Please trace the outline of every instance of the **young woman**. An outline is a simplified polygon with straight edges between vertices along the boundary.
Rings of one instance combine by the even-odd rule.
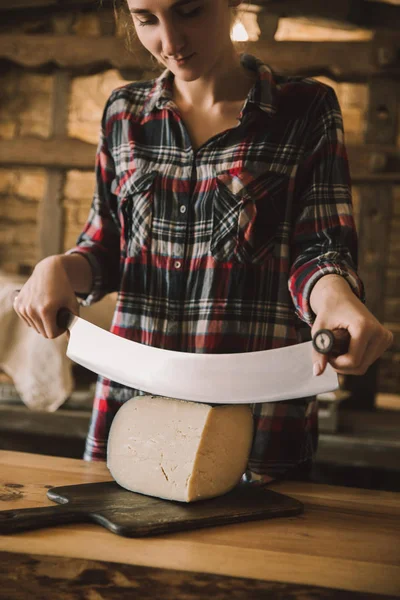
[[[60,334],[55,317],[60,306],[78,312],[77,294],[88,305],[110,292],[119,291],[112,329],[115,334],[152,346],[188,352],[217,353],[257,351],[294,344],[304,339],[305,330],[346,328],[351,336],[350,352],[330,362],[339,374],[361,374],[387,349],[393,337],[364,306],[362,284],[356,273],[356,237],[352,213],[349,176],[340,109],[333,89],[314,80],[276,75],[270,67],[251,55],[238,56],[230,39],[231,8],[240,5],[239,0],[130,0],[126,1],[140,42],[166,68],[161,76],[151,81],[128,84],[112,93],[104,110],[96,164],[96,186],[91,212],[76,247],[64,255],[49,257],[39,263],[16,299],[15,310],[31,326],[50,339]],[[264,480],[309,468],[317,440],[317,409],[314,397],[253,406],[256,433],[245,481]],[[99,377],[85,456],[86,460],[104,460],[110,423],[121,404],[139,392]],[[327,360],[317,354],[313,356],[315,376],[324,370]]]

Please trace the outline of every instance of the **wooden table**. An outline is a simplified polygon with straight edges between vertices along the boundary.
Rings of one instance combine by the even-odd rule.
[[[231,598],[247,600],[259,598],[355,598],[400,597],[400,497],[397,493],[328,486],[297,481],[271,484],[270,488],[298,499],[305,505],[304,514],[294,517],[244,523],[156,537],[131,539],[120,537],[95,524],[69,525],[0,537],[0,598],[16,599],[56,597],[61,600],[80,598],[99,600],[134,598],[191,599],[204,599],[211,595],[216,600]],[[4,451],[0,451],[0,510],[50,505],[45,493],[49,487],[111,480],[110,475],[103,463],[89,463],[79,460]]]

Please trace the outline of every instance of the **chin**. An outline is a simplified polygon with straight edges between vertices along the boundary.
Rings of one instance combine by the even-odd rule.
[[[173,69],[172,71],[177,79],[179,79],[186,82],[191,82],[196,80],[200,78],[200,74],[191,72],[186,72],[186,73],[179,69]]]
[[[183,81],[190,82],[194,81],[198,79],[204,75],[204,70],[198,66],[194,66],[180,67],[176,65],[169,65],[168,67],[175,76],[179,79]]]

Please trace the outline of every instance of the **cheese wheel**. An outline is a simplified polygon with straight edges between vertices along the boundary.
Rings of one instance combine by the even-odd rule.
[[[113,420],[109,435],[107,453],[107,465],[112,476],[119,485],[131,491],[175,501],[189,502],[219,496],[229,491],[238,484],[246,468],[252,442],[253,430],[252,412],[248,405],[221,405],[217,406],[162,397],[145,395],[134,397],[122,405]]]

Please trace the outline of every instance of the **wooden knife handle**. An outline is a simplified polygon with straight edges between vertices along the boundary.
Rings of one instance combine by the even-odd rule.
[[[60,329],[64,330],[68,329],[74,316],[69,310],[65,308],[61,308],[58,312],[56,317],[57,325]]]
[[[334,329],[336,330],[321,329],[315,333],[312,340],[314,349],[322,354],[328,354],[333,357],[336,357],[348,353],[350,342],[351,337],[347,329]]]

